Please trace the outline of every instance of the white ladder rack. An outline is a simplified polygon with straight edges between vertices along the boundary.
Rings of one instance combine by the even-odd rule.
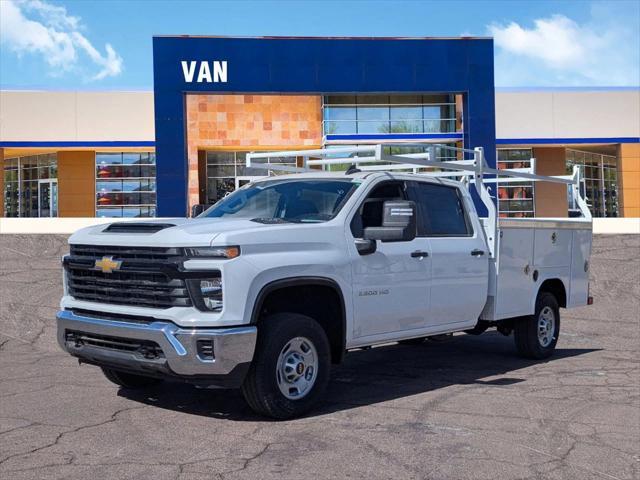
[[[487,218],[483,223],[492,257],[495,252],[498,224],[496,205],[485,184],[524,181],[559,183],[571,186],[573,195],[582,214],[583,220],[591,221],[591,215],[585,200],[581,196],[579,187],[580,175],[578,167],[574,166],[572,175],[556,176],[543,176],[535,173],[535,160],[531,158],[531,168],[503,169],[490,168],[486,163],[483,148],[468,149],[434,144],[395,144],[350,146],[303,150],[248,153],[246,157],[246,166],[252,168],[262,168],[272,171],[280,171],[290,173],[318,172],[317,167],[345,164],[352,165],[362,171],[398,171],[435,177],[452,177],[461,181],[470,189],[471,184],[488,211]],[[425,153],[389,154],[384,152],[384,147],[427,148]],[[437,160],[436,155],[437,148],[455,152],[456,156],[463,156],[461,160]],[[290,163],[297,163],[302,158],[302,166],[282,165],[282,159],[291,159]],[[278,159],[279,163],[271,163],[269,159]],[[422,171],[425,169],[436,169],[436,171]]]

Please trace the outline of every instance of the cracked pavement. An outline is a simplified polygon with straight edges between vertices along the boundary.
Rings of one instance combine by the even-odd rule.
[[[56,346],[54,317],[61,294],[60,256],[67,251],[66,237],[49,235],[16,236],[0,235],[0,478],[13,479],[208,479],[388,478],[479,479],[640,479],[640,236],[595,236],[593,249],[591,290],[595,306],[561,312],[563,324],[556,355],[548,361],[538,363],[517,358],[512,339],[491,332],[478,337],[458,334],[451,341],[413,346],[387,346],[348,354],[344,364],[334,369],[324,403],[307,417],[287,422],[272,422],[253,415],[238,391],[200,390],[184,384],[166,383],[143,392],[119,389],[104,378],[97,367],[80,365]]]

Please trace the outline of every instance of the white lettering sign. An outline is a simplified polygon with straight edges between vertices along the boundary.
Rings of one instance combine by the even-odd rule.
[[[196,72],[198,72],[196,79],[197,83],[227,83],[227,61],[213,61],[209,62],[205,61],[180,61],[185,83],[193,83]]]

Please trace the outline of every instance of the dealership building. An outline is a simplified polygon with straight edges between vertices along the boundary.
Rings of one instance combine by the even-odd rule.
[[[210,204],[247,182],[265,175],[265,171],[246,167],[245,153],[381,143],[394,153],[423,151],[432,143],[470,148],[482,146],[489,165],[504,168],[534,167],[537,174],[566,175],[579,165],[582,188],[594,217],[640,217],[640,88],[495,89],[493,78],[493,41],[485,38],[431,39],[159,37],[154,38],[154,91],[0,91],[0,217],[120,217],[185,216],[194,204]],[[567,216],[572,207],[565,184],[514,182],[501,184],[493,189],[501,216]],[[440,159],[452,158],[448,149],[436,148]]]

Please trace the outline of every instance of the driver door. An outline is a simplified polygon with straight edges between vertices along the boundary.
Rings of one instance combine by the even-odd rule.
[[[354,321],[353,337],[356,343],[406,337],[409,330],[426,328],[430,297],[431,260],[428,255],[429,245],[427,239],[416,237],[413,241],[390,242],[377,241],[377,249],[373,254],[360,255],[355,248],[351,249],[352,258]],[[369,194],[359,207],[351,222],[351,232],[354,238],[362,238],[364,228],[372,226],[380,226],[382,219],[382,206],[385,200],[406,200],[405,183],[401,181],[384,181],[374,186]],[[417,255],[418,251],[427,255]]]

